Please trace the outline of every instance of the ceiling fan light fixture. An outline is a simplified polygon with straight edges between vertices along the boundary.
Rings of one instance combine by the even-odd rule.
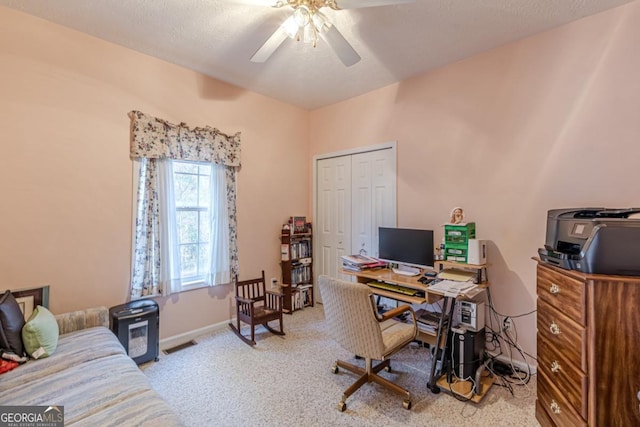
[[[315,28],[311,25],[306,25],[302,30],[302,41],[305,43],[311,43],[315,47],[318,38],[317,35]]]
[[[300,28],[304,27],[308,25],[311,19],[311,13],[308,7],[304,5],[301,5],[296,8],[293,14],[294,19],[296,23]]]
[[[299,27],[295,20],[293,15],[290,16],[285,20],[281,26],[286,35],[293,39],[297,37],[299,31]]]
[[[320,13],[317,9],[307,7],[306,5],[300,5],[295,8],[294,13],[285,20],[281,26],[285,34],[292,39],[306,43],[313,44],[314,48],[316,45],[321,33],[327,32],[332,26],[324,14]]]
[[[329,8],[335,10],[402,4],[415,2],[417,0],[271,0],[276,8],[289,7],[294,10],[291,14],[271,36],[265,42],[251,58],[251,62],[265,62],[288,37],[294,40],[310,43],[315,47],[320,37],[328,44],[345,66],[350,67],[362,59],[355,50],[336,27],[319,10],[323,8]]]
[[[329,30],[329,29],[332,25],[329,21],[325,15],[318,11],[316,11],[312,16],[312,22],[316,29],[319,33],[323,33]]]

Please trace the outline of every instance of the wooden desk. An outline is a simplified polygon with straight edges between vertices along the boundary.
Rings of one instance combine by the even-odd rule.
[[[436,347],[442,349],[440,359],[440,367],[445,366],[445,359],[448,336],[454,313],[456,299],[472,297],[480,293],[476,287],[468,293],[456,297],[447,296],[440,292],[430,290],[428,286],[418,281],[421,276],[407,276],[396,274],[391,269],[380,269],[376,270],[368,270],[357,272],[342,270],[343,274],[354,276],[359,283],[368,284],[373,281],[383,282],[418,290],[424,293],[424,297],[411,296],[370,286],[373,294],[410,304],[422,304],[427,303],[431,304],[443,300],[442,313],[448,313],[449,322],[444,322],[445,316],[441,316],[435,337],[427,338],[424,333],[418,338],[433,345],[440,344]],[[478,277],[481,281],[483,269],[486,277],[486,265],[472,265],[442,261],[437,261],[441,271],[443,267],[469,268],[477,271]],[[440,386],[436,383],[443,373],[437,369],[437,362],[433,361],[431,367],[431,373],[427,387],[434,393],[440,393]],[[488,287],[488,282],[484,282],[477,285],[480,289]]]
[[[427,303],[431,304],[443,299],[443,294],[430,292],[429,293],[428,286],[417,281],[422,276],[406,276],[394,273],[389,269],[378,269],[376,270],[367,270],[359,272],[354,272],[342,270],[342,273],[356,278],[357,282],[367,284],[373,281],[383,282],[402,286],[418,290],[425,293],[425,297],[420,297],[410,296],[399,293],[371,287],[374,294],[410,304],[422,304]]]
[[[445,297],[442,292],[430,290],[428,286],[418,281],[421,275],[415,276],[407,276],[396,274],[391,269],[379,269],[375,270],[366,270],[358,272],[342,270],[341,273],[355,277],[357,282],[367,284],[373,281],[383,282],[401,286],[418,290],[425,293],[424,297],[409,296],[396,292],[371,287],[373,293],[377,295],[411,304],[432,304],[441,300]],[[469,299],[474,297],[478,294],[485,288],[489,286],[489,282],[485,282],[479,283],[477,288],[472,289],[466,293],[458,296],[457,298]],[[451,264],[459,268],[470,268],[479,271],[480,278],[482,269],[486,269],[486,265],[471,265],[441,261],[435,261],[439,263],[447,263],[440,266],[441,270],[443,265],[447,266]]]

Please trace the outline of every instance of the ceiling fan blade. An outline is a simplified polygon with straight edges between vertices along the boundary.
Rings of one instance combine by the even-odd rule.
[[[400,4],[411,3],[415,3],[415,0],[337,0],[336,2],[339,9],[349,9],[369,7],[384,6],[395,5]]]
[[[288,37],[281,25],[265,42],[251,58],[250,61],[256,63],[262,63],[269,59],[273,53],[277,50],[287,37]]]
[[[333,24],[326,33],[321,33],[321,37],[329,44],[340,59],[344,65],[348,67],[355,64],[362,59],[349,43]]]

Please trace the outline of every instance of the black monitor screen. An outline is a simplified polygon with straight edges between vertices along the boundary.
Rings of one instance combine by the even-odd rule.
[[[433,230],[391,228],[379,227],[379,258],[385,261],[404,264],[424,268],[433,267],[434,263],[434,253]]]

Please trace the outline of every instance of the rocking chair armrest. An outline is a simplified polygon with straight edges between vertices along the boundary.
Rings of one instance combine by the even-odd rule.
[[[265,306],[269,308],[277,311],[281,311],[283,305],[284,295],[281,293],[269,291],[265,291]]]
[[[408,305],[402,305],[383,313],[379,320],[380,322],[385,321],[398,316],[406,312],[410,312],[412,319],[412,323],[416,323],[415,313],[412,307]]]
[[[264,293],[268,294],[273,295],[277,297],[284,297],[284,294],[280,292],[272,291],[267,291]]]
[[[256,299],[239,297],[240,296],[236,296],[235,298],[237,302],[245,304],[252,304],[256,302],[257,301]]]

